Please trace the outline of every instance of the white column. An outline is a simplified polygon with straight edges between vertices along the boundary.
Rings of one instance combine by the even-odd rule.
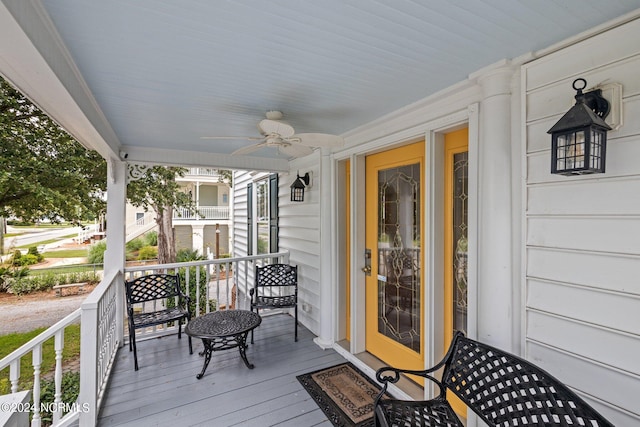
[[[125,254],[126,226],[126,185],[127,167],[126,163],[112,158],[107,162],[108,166],[107,189],[107,211],[106,215],[107,221],[107,249],[104,256],[105,272],[115,269],[123,271],[126,258]]]
[[[509,350],[513,350],[512,335],[513,320],[512,293],[517,283],[513,283],[512,268],[512,210],[511,191],[512,187],[511,158],[511,83],[514,70],[505,63],[505,66],[487,71],[478,76],[477,80],[482,89],[483,96],[480,104],[479,119],[478,215],[478,273],[477,302],[478,324],[477,331],[479,340]]]
[[[319,282],[320,286],[320,322],[319,335],[313,341],[322,348],[331,348],[334,340],[333,336],[335,315],[334,305],[333,272],[332,235],[331,229],[332,225],[332,212],[333,206],[332,189],[331,158],[329,149],[322,149],[322,155],[320,161],[320,278]]]
[[[125,246],[126,242],[126,200],[127,178],[128,171],[126,163],[114,158],[110,158],[107,163],[107,211],[106,215],[107,221],[106,235],[107,239],[107,249],[104,255],[104,268],[106,278],[112,270],[118,270],[123,274],[126,260]],[[118,286],[117,291],[116,323],[117,339],[122,344],[124,340],[124,286]]]

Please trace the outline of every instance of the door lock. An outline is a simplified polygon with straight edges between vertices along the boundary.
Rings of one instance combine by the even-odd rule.
[[[364,256],[365,265],[362,269],[363,272],[368,276],[370,276],[372,271],[371,262],[371,250],[369,249],[365,249]]]

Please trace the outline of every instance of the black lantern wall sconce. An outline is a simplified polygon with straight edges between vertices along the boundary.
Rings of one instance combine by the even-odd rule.
[[[290,187],[291,189],[291,202],[304,202],[304,195],[305,189],[310,183],[311,178],[308,172],[303,176],[301,177],[298,172],[296,180],[295,180]]]
[[[604,120],[610,112],[610,103],[603,97],[600,89],[593,90],[585,93],[581,92],[587,84],[585,79],[579,78],[573,82],[573,87],[577,92],[575,96],[576,104],[547,132],[552,135],[551,173],[565,175],[579,175],[605,172],[605,166],[607,131],[612,129]]]

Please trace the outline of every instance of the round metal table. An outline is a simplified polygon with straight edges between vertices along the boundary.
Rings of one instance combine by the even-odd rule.
[[[255,366],[247,361],[246,352],[247,345],[246,340],[248,333],[261,324],[262,319],[257,313],[245,310],[222,310],[203,315],[192,320],[188,323],[185,329],[185,333],[194,338],[201,338],[205,349],[200,354],[205,356],[204,365],[201,372],[197,375],[197,379],[201,379],[205,372],[211,359],[212,352],[226,350],[238,347],[241,357],[245,364],[251,370]]]

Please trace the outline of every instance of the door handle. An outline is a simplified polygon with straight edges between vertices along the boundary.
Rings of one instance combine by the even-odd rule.
[[[365,265],[362,269],[363,272],[368,276],[370,276],[372,271],[371,264],[371,250],[369,249],[365,249],[364,256]]]

